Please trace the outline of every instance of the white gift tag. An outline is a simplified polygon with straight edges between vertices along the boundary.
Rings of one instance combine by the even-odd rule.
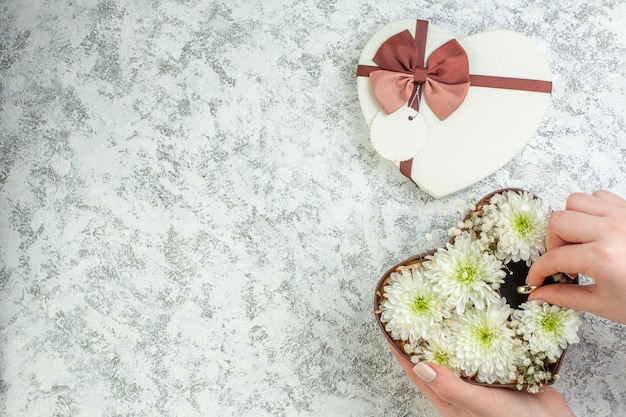
[[[395,161],[405,161],[411,159],[422,149],[426,142],[427,136],[427,127],[423,117],[413,109],[407,106],[404,106],[392,114],[387,114],[382,111],[377,114],[372,122],[370,130],[370,135],[373,145],[377,152],[387,159]]]

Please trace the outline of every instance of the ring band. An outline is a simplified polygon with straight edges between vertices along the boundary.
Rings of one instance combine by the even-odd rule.
[[[516,289],[519,294],[529,294],[533,292],[537,287],[538,286],[533,286],[526,285],[522,286],[518,286],[517,289]]]

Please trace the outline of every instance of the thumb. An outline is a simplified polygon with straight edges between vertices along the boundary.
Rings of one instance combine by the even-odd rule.
[[[528,299],[529,301],[536,300],[545,301],[547,303],[569,308],[579,311],[595,311],[596,298],[594,292],[595,285],[587,285],[583,286],[574,284],[554,284],[539,287],[531,293]]]
[[[488,415],[493,409],[493,402],[487,401],[493,397],[486,395],[488,389],[467,383],[462,380],[445,367],[436,364],[420,362],[413,368],[413,372],[423,381],[427,383],[429,387],[442,402],[455,405],[480,415]]]

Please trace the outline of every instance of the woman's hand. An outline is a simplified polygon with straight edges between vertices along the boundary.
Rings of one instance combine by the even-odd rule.
[[[579,273],[591,277],[596,283],[586,286],[559,284],[540,287],[530,295],[529,300],[541,300],[564,307],[590,312],[611,320],[626,324],[626,310],[623,306],[626,299],[626,201],[618,196],[607,191],[599,191],[591,195],[576,192],[567,199],[565,210],[556,211],[551,215],[546,238],[546,253],[531,266],[527,279],[527,285],[537,286],[541,285],[545,277],[561,272],[572,274]]]
[[[472,385],[463,381],[447,369],[439,365],[423,363],[415,365],[398,353],[394,347],[390,346],[392,352],[409,377],[422,393],[443,417],[551,417],[570,417],[575,416],[561,395],[551,387],[546,387],[544,392],[536,394],[530,394],[512,389],[504,388],[494,388]]]

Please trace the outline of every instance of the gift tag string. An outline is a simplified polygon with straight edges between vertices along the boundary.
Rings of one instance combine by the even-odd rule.
[[[418,102],[417,108],[419,108],[421,104],[421,96],[422,84],[419,84],[416,89],[414,94],[408,105],[410,107],[412,107],[416,99]],[[414,115],[408,117],[409,121],[412,121],[419,114],[418,110]]]

